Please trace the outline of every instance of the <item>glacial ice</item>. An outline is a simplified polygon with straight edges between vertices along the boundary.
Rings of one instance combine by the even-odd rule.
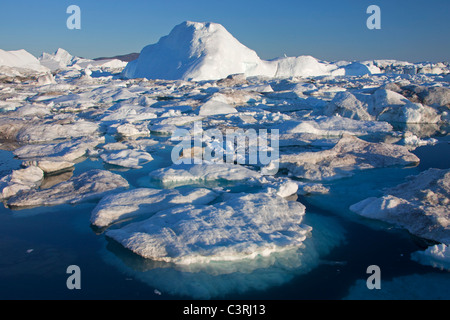
[[[153,160],[153,157],[148,153],[144,151],[140,151],[136,150],[127,149],[125,150],[120,150],[120,151],[101,153],[100,158],[106,163],[114,165],[128,168],[139,169],[145,164]]]
[[[181,164],[155,170],[149,173],[151,178],[159,181],[167,187],[191,184],[198,182],[202,182],[214,180],[239,181],[260,177],[260,173],[249,169],[241,165],[225,163],[203,163],[201,164]]]
[[[450,190],[450,169],[435,169],[431,168],[415,176],[410,177],[407,182],[401,184],[396,187],[386,190],[383,196],[379,198],[374,197],[368,198],[351,206],[350,209],[358,214],[371,219],[377,219],[391,223],[407,229],[411,233],[417,236],[446,244],[450,244],[450,213],[449,208],[450,202],[449,198]]]
[[[450,250],[448,245],[442,244],[438,244],[433,246],[428,247],[425,251],[419,251],[415,252],[411,255],[411,259],[425,265],[431,266],[438,269],[450,271]]]
[[[346,134],[339,141],[332,149],[314,152],[304,152],[297,154],[291,154],[281,155],[279,163],[281,168],[285,168],[293,175],[300,178],[317,181],[324,180],[331,180],[351,176],[355,170],[361,170],[384,167],[416,164],[420,161],[418,157],[408,151],[407,147],[382,143],[370,143],[353,136]]]
[[[107,228],[108,247],[121,246],[109,259],[127,273],[166,292],[192,297],[208,298],[283,284],[318,265],[320,257],[339,243],[338,227],[328,225],[297,202],[290,201],[298,195],[314,204],[350,219],[349,205],[368,197],[379,196],[353,204],[352,209],[366,217],[380,219],[407,228],[412,234],[443,243],[411,256],[421,263],[448,269],[441,259],[448,259],[448,171],[428,170],[399,187],[381,191],[381,186],[394,186],[410,172],[418,173],[422,166],[412,167],[421,160],[410,151],[421,146],[436,144],[446,137],[450,120],[448,76],[449,69],[447,64],[412,63],[390,60],[325,62],[309,56],[288,57],[265,61],[240,43],[219,24],[185,22],[156,44],[144,48],[139,59],[129,63],[121,76],[124,63],[116,61],[96,61],[74,57],[61,48],[53,54],[43,54],[38,60],[23,51],[17,52],[6,66],[1,59],[12,54],[0,50],[0,148],[11,150],[18,161],[14,171],[2,170],[0,189],[2,201],[11,208],[20,208],[78,202],[91,199],[99,201],[91,217],[91,224]],[[224,133],[228,129],[278,129],[280,133],[280,172],[276,164],[247,166],[233,163],[172,164],[170,152],[179,139],[167,136],[180,129],[192,132],[196,121],[203,121],[202,146],[184,150],[183,156],[201,159],[204,148],[213,147],[222,150],[227,147],[209,138],[207,129],[217,129]],[[388,288],[405,280],[395,278],[382,283]],[[105,170],[88,170],[92,167],[122,172],[123,177]],[[346,190],[358,190],[357,194],[346,194]],[[358,222],[371,223],[357,215]],[[333,203],[321,203],[324,197]],[[376,177],[380,172],[390,177]],[[245,156],[234,161],[248,160]]]
[[[262,193],[255,194],[225,194],[222,202],[211,205],[188,205],[160,211],[147,220],[129,224],[119,229],[109,229],[106,234],[132,251],[146,258],[159,261],[172,262],[179,264],[187,264],[203,262],[237,260],[244,258],[255,257],[259,255],[266,256],[274,252],[287,250],[301,245],[312,228],[300,224],[306,209],[303,205],[297,202],[289,202],[278,196]]]
[[[107,196],[102,199],[92,213],[91,218],[91,223],[96,226],[101,227],[106,227],[118,221],[136,216],[147,216],[172,207],[181,206],[185,206],[189,204],[198,205],[206,204],[215,199],[218,195],[213,191],[204,188],[186,189],[160,189],[140,188]]]
[[[28,191],[34,189],[38,187],[42,181],[44,177],[44,172],[39,168],[35,166],[31,166],[25,169],[15,170],[10,174],[4,177],[0,181],[0,199],[7,199],[12,197],[18,194],[23,191]]]
[[[100,198],[110,192],[116,190],[122,190],[129,187],[128,182],[119,175],[103,170],[98,170],[94,169],[83,173],[64,182],[62,182],[48,189],[42,190],[33,189],[27,192],[22,192],[10,198],[7,203],[9,207],[16,208],[20,208],[42,206],[50,206],[67,203],[74,204],[83,201]]]

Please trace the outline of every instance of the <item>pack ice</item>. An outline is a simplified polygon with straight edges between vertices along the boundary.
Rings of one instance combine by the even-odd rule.
[[[305,209],[303,205],[297,202],[289,202],[276,195],[261,193],[227,195],[223,201],[212,205],[188,205],[160,211],[147,220],[129,224],[117,230],[109,229],[106,234],[134,252],[148,259],[185,264],[202,262],[236,260],[262,255],[266,256],[274,252],[281,251],[300,246],[306,238],[312,228],[301,224]]]
[[[331,193],[342,181],[366,170],[389,167],[393,170],[411,169],[421,161],[412,151],[419,146],[447,143],[450,109],[449,68],[447,63],[413,63],[389,60],[327,62],[309,56],[289,57],[265,60],[237,40],[218,23],[182,22],[157,43],[144,47],[138,59],[127,64],[117,61],[97,61],[76,57],[62,49],[35,58],[25,51],[0,51],[0,147],[23,166],[1,169],[0,196],[8,208],[22,208],[94,201],[91,224],[104,229],[107,237],[144,258],[145,267],[163,264],[142,276],[175,293],[196,292],[200,298],[233,291],[231,286],[256,289],[283,283],[292,277],[293,271],[316,266],[324,250],[316,250],[315,246],[335,247],[335,225],[329,228],[323,223],[310,223],[314,218],[294,196]],[[407,228],[412,234],[448,245],[449,174],[447,170],[430,169],[375,198],[370,198],[352,206],[352,210],[364,216],[389,222]],[[224,133],[228,130],[279,130],[279,159],[264,167],[261,163],[247,163],[249,147],[215,139],[208,129]],[[201,146],[190,146],[179,157],[197,158],[201,163],[175,165],[169,155],[182,139],[176,133],[193,133],[200,121]],[[230,144],[245,155],[235,155],[229,164],[222,161],[206,162],[203,158],[205,149],[224,151]],[[448,247],[437,247],[426,252],[435,259],[448,256]],[[185,266],[182,274],[164,269]],[[381,190],[373,190],[373,195],[380,195]]]

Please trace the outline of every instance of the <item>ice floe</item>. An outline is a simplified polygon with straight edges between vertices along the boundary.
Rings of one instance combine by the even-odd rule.
[[[149,174],[152,179],[159,181],[166,186],[176,186],[215,180],[236,181],[240,181],[260,177],[260,173],[257,172],[240,165],[225,163],[204,163],[200,164],[185,164],[173,165],[169,167],[155,170]]]
[[[55,185],[49,189],[41,190],[36,189],[26,192],[22,192],[10,198],[7,203],[8,206],[14,208],[21,208],[41,206],[49,206],[67,203],[72,204],[88,200],[101,198],[109,192],[116,190],[123,190],[129,186],[128,182],[119,175],[103,170],[95,170],[95,169],[83,173],[78,176],[73,177],[66,181]]]
[[[160,211],[147,220],[129,224],[117,230],[110,229],[106,234],[134,252],[148,259],[183,264],[228,260],[236,260],[261,255],[265,256],[275,252],[290,249],[301,245],[312,228],[300,224],[306,209],[303,205],[297,202],[289,202],[278,196],[262,193],[248,194],[226,195],[224,201],[213,205],[189,205]]]
[[[413,260],[425,265],[431,266],[438,269],[450,271],[450,250],[448,245],[442,244],[438,244],[433,246],[428,247],[425,251],[419,251],[415,252],[410,256]]]
[[[315,152],[304,152],[297,154],[291,154],[281,155],[279,163],[280,167],[286,169],[295,177],[311,180],[328,180],[337,179],[353,175],[355,170],[360,170],[393,166],[410,165],[419,163],[419,158],[408,151],[407,147],[383,143],[371,143],[350,135],[344,135],[332,149]]]
[[[214,191],[202,188],[188,189],[162,189],[140,188],[121,193],[110,195],[103,198],[99,203],[92,213],[91,218],[91,223],[96,226],[101,227],[105,227],[111,224],[124,219],[129,219],[135,216],[148,216],[168,208],[179,206],[208,204],[218,196]]]
[[[405,228],[414,235],[446,244],[450,244],[450,213],[449,209],[450,201],[450,170],[438,169],[429,169],[416,176],[409,177],[408,181],[393,188],[386,190],[383,196],[379,198],[373,197],[364,200],[351,206],[350,209],[358,214],[368,218],[382,220],[399,226]]]

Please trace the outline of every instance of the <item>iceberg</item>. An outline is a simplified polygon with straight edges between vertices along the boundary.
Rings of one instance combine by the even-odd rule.
[[[48,206],[52,206],[67,203],[73,204],[92,199],[100,198],[113,191],[123,190],[129,186],[128,182],[119,175],[103,170],[98,170],[94,169],[83,173],[78,176],[71,178],[67,181],[59,183],[48,189],[42,190],[31,190],[27,192],[22,192],[10,198],[7,203],[9,207],[18,209],[27,207]]]
[[[39,168],[35,166],[31,166],[25,169],[15,170],[10,174],[0,179],[0,199],[7,199],[12,197],[18,194],[23,191],[28,191],[33,189],[38,188],[44,177],[44,172]]]
[[[214,200],[218,195],[213,191],[203,188],[185,189],[181,190],[177,189],[160,189],[141,188],[107,196],[102,199],[93,211],[90,219],[92,224],[98,227],[106,227],[118,221],[125,219],[129,219],[136,216],[149,216],[159,211],[173,207],[180,206],[185,206],[189,204],[196,205],[206,204]]]
[[[335,65],[320,61],[310,56],[305,56],[281,58],[269,61],[260,59],[256,53],[242,44],[229,33],[222,25],[210,22],[204,23],[187,21],[178,25],[166,36],[161,38],[158,43],[147,46],[141,51],[138,59],[128,63],[123,72],[124,77],[131,78],[166,79],[171,80],[191,80],[195,81],[224,79],[231,75],[242,74],[248,77],[254,76],[287,77],[300,76],[304,77],[330,75],[344,75],[344,71],[339,70]]]
[[[39,60],[25,50],[7,51],[0,49],[0,66],[3,66],[13,68],[26,70],[30,72],[39,73],[46,73],[50,70],[44,66],[40,64]]]
[[[416,164],[420,162],[420,159],[409,151],[406,147],[384,143],[370,143],[348,134],[345,134],[332,149],[315,152],[305,152],[297,154],[281,154],[279,162],[280,168],[286,169],[294,176],[300,178],[317,181],[324,180],[332,180],[341,178],[351,176],[355,170],[361,170],[394,166],[403,166]]]
[[[374,197],[368,198],[351,206],[350,210],[360,215],[368,218],[381,220],[407,229],[410,233],[423,238],[446,244],[450,244],[450,212],[449,208],[450,200],[450,169],[434,169],[432,168],[425,171],[416,176],[409,177],[408,181],[393,188],[387,190],[382,197],[378,198]]]
[[[450,250],[448,245],[442,244],[438,244],[433,246],[428,247],[425,251],[418,251],[411,254],[411,259],[420,263],[424,265],[431,266],[437,269],[450,271]]]
[[[301,224],[306,209],[300,202],[289,202],[278,196],[265,193],[254,194],[225,194],[222,202],[211,205],[187,205],[160,211],[147,220],[129,224],[119,229],[109,229],[105,234],[143,258],[179,264],[204,263],[215,261],[231,261],[246,258],[254,258],[259,255],[266,256],[272,253],[294,248],[300,246],[311,231],[311,227]]]
[[[249,169],[241,165],[225,163],[203,163],[201,164],[181,164],[155,170],[149,173],[151,178],[160,182],[167,187],[170,186],[177,186],[216,180],[237,181],[247,180],[260,177],[260,173]]]
[[[99,157],[106,163],[127,168],[140,169],[145,164],[153,160],[153,157],[148,153],[144,151],[140,151],[136,150],[126,149],[127,150],[122,150],[114,152],[110,152],[102,153]]]

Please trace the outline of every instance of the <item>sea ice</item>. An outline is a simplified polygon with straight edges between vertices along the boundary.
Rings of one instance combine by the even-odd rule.
[[[416,164],[420,161],[418,157],[408,151],[407,147],[382,143],[370,143],[353,136],[345,134],[332,149],[315,152],[305,152],[297,154],[281,154],[279,163],[281,168],[286,168],[293,176],[310,180],[331,180],[351,176],[355,170],[360,170],[385,167]]]
[[[10,174],[0,179],[0,199],[7,199],[14,196],[18,194],[22,191],[28,191],[38,187],[42,181],[44,177],[44,172],[39,168],[35,166],[31,166],[24,169],[15,170]]]
[[[386,190],[381,198],[370,197],[351,206],[350,209],[360,215],[373,219],[377,219],[406,228],[409,232],[417,236],[436,241],[446,244],[450,244],[450,212],[449,208],[450,202],[450,169],[432,169],[425,171],[416,176],[410,177],[408,181],[393,188]]]
[[[43,206],[49,206],[67,203],[72,204],[95,198],[101,198],[111,191],[124,189],[129,186],[128,182],[119,175],[103,170],[90,170],[68,180],[60,183],[48,189],[42,190],[31,190],[27,192],[23,192],[9,199],[7,203],[9,207],[16,208]]]
[[[306,238],[312,228],[301,224],[305,209],[303,205],[297,202],[289,202],[278,196],[264,193],[226,195],[224,201],[213,205],[187,205],[161,211],[146,220],[129,224],[119,229],[111,229],[105,234],[137,254],[149,259],[180,264],[188,264],[202,262],[237,260],[245,258],[254,258],[259,255],[266,256],[274,252],[287,250],[300,246]]]
[[[189,204],[194,205],[200,205],[209,203],[218,196],[215,192],[204,188],[184,189],[159,189],[141,188],[107,196],[102,199],[92,213],[91,218],[91,223],[96,226],[101,227],[106,227],[118,221],[136,216],[148,216],[162,210],[177,206],[185,206]]]
[[[225,163],[204,163],[202,164],[181,164],[155,170],[149,173],[151,178],[159,181],[166,186],[185,185],[195,183],[215,180],[236,181],[246,180],[260,177],[260,173],[249,169],[241,165]]]
[[[128,168],[138,169],[143,167],[141,166],[153,160],[153,157],[148,153],[144,151],[140,151],[128,149],[112,152],[106,152],[101,154],[100,157],[103,161],[110,164]]]
[[[424,265],[428,265],[438,269],[450,271],[450,250],[448,245],[442,244],[431,246],[424,251],[420,251],[414,252],[411,256],[412,260],[416,261]]]

